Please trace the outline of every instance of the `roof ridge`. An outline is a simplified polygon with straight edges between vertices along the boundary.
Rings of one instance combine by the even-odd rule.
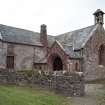
[[[22,30],[30,32],[37,33],[39,34],[39,32],[32,31],[27,29],[21,28],[16,27],[7,25],[1,24],[0,25],[1,26],[3,26],[12,28]]]
[[[88,28],[95,26],[97,25],[91,25],[83,28],[82,28],[71,31],[63,33],[63,34],[56,35],[55,37],[66,34],[76,31],[82,30]]]
[[[94,28],[90,31],[89,35],[90,35],[94,34],[93,33],[97,28],[99,24],[96,24]],[[87,41],[86,39],[85,44],[89,39],[87,37]],[[82,49],[84,45],[84,42],[81,47]],[[89,36],[89,37],[90,37],[91,36]]]
[[[98,24],[94,25],[93,25],[83,28],[73,31],[63,34],[56,36],[55,39],[57,40],[62,44],[72,44],[73,48],[76,49],[80,49],[84,42],[86,42],[86,41],[89,37],[91,33],[91,31],[92,33],[95,28],[96,30],[97,25]]]
[[[0,31],[2,36],[2,40],[6,42],[16,43],[20,44],[35,45],[42,46],[41,42],[40,41],[40,34],[39,33],[27,30],[14,27],[1,24],[0,25]]]

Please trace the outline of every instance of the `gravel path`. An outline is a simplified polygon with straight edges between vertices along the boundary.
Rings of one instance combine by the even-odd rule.
[[[69,97],[68,98],[72,99],[73,103],[69,105],[100,105],[98,101],[99,101],[97,97],[97,95],[98,95],[104,91],[105,91],[105,87],[101,84],[88,84],[85,86],[85,90],[86,94],[84,97],[71,97],[73,98]],[[104,103],[103,105],[105,105]]]

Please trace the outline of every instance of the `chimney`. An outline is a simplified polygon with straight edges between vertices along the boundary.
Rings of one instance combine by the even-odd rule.
[[[46,27],[48,27],[44,24],[43,23],[40,27],[40,39],[41,43],[45,46],[43,47],[47,47],[48,45],[47,35],[47,31]]]
[[[97,9],[95,13],[93,14],[95,19],[95,24],[99,24],[103,25],[104,23],[103,19],[104,21],[104,14],[105,14],[102,10],[98,9]]]

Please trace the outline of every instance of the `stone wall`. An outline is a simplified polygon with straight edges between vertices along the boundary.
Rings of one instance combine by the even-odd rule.
[[[2,42],[1,40],[0,43],[0,68],[5,68],[6,66],[6,62],[7,50],[7,44]]]
[[[51,89],[57,93],[62,94],[66,96],[83,96],[84,94],[84,82],[83,75],[81,75],[74,73],[70,74],[66,76],[67,75],[55,75],[47,76],[49,75],[44,76],[40,75],[39,77],[38,75],[36,76],[28,77],[28,78],[24,75],[18,74],[14,72],[7,72],[9,73],[5,72],[0,72],[0,83],[5,84],[15,84],[21,86],[33,86],[38,85],[40,87],[44,88]]]
[[[102,44],[105,44],[105,36],[104,31],[102,27],[103,26],[98,26],[97,31],[96,29],[92,36],[88,41],[83,50],[83,59],[84,57],[83,62],[83,69],[85,77],[85,81],[86,80],[90,81],[89,80],[101,79],[104,78],[100,75],[105,75],[105,68],[100,67],[99,62],[99,49]]]
[[[32,69],[33,62],[34,52],[34,48],[32,46],[20,45],[14,45],[15,61],[14,60],[15,64],[15,69],[18,70],[26,70],[24,69],[28,70],[26,69]]]
[[[14,70],[26,70],[33,69],[33,64],[35,63],[37,64],[37,62],[41,64],[44,62],[40,62],[40,59],[44,58],[46,55],[46,50],[42,47],[34,46],[24,45],[12,43],[1,42],[0,40],[0,68],[5,69],[6,69],[7,63],[6,65],[7,56],[13,56],[14,58]],[[38,69],[40,68],[41,65],[39,66],[40,65],[36,65],[38,66],[40,67]],[[42,66],[41,68],[43,69],[43,65]],[[11,49],[12,47],[12,51]]]
[[[83,96],[84,94],[84,83],[81,77],[75,74],[71,74],[70,76],[58,76],[54,77],[56,78],[56,89],[55,89],[57,93],[61,93],[68,96]]]
[[[68,57],[66,53],[65,53],[63,48],[56,42],[52,45],[52,46],[50,50],[49,49],[48,58],[47,64],[48,62],[48,68],[49,70],[53,70],[52,64],[53,66],[53,60],[55,56],[59,56],[61,58],[63,65],[63,70],[68,70]]]

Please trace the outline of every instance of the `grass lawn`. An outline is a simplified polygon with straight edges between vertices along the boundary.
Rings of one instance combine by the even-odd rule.
[[[97,100],[98,98],[98,105],[105,105],[105,90],[103,93],[99,94]]]
[[[103,84],[103,91],[102,91],[97,94],[97,98],[98,104],[96,105],[105,105],[105,79],[102,79],[98,80],[89,81],[86,83],[93,84]]]
[[[86,81],[86,83],[91,84],[105,84],[105,79],[96,79],[98,80]]]
[[[28,88],[24,87],[10,86],[1,86],[0,84],[0,105],[68,105],[67,102],[67,101],[66,97],[65,97],[58,95],[57,95],[52,92],[46,90],[36,89]]]

